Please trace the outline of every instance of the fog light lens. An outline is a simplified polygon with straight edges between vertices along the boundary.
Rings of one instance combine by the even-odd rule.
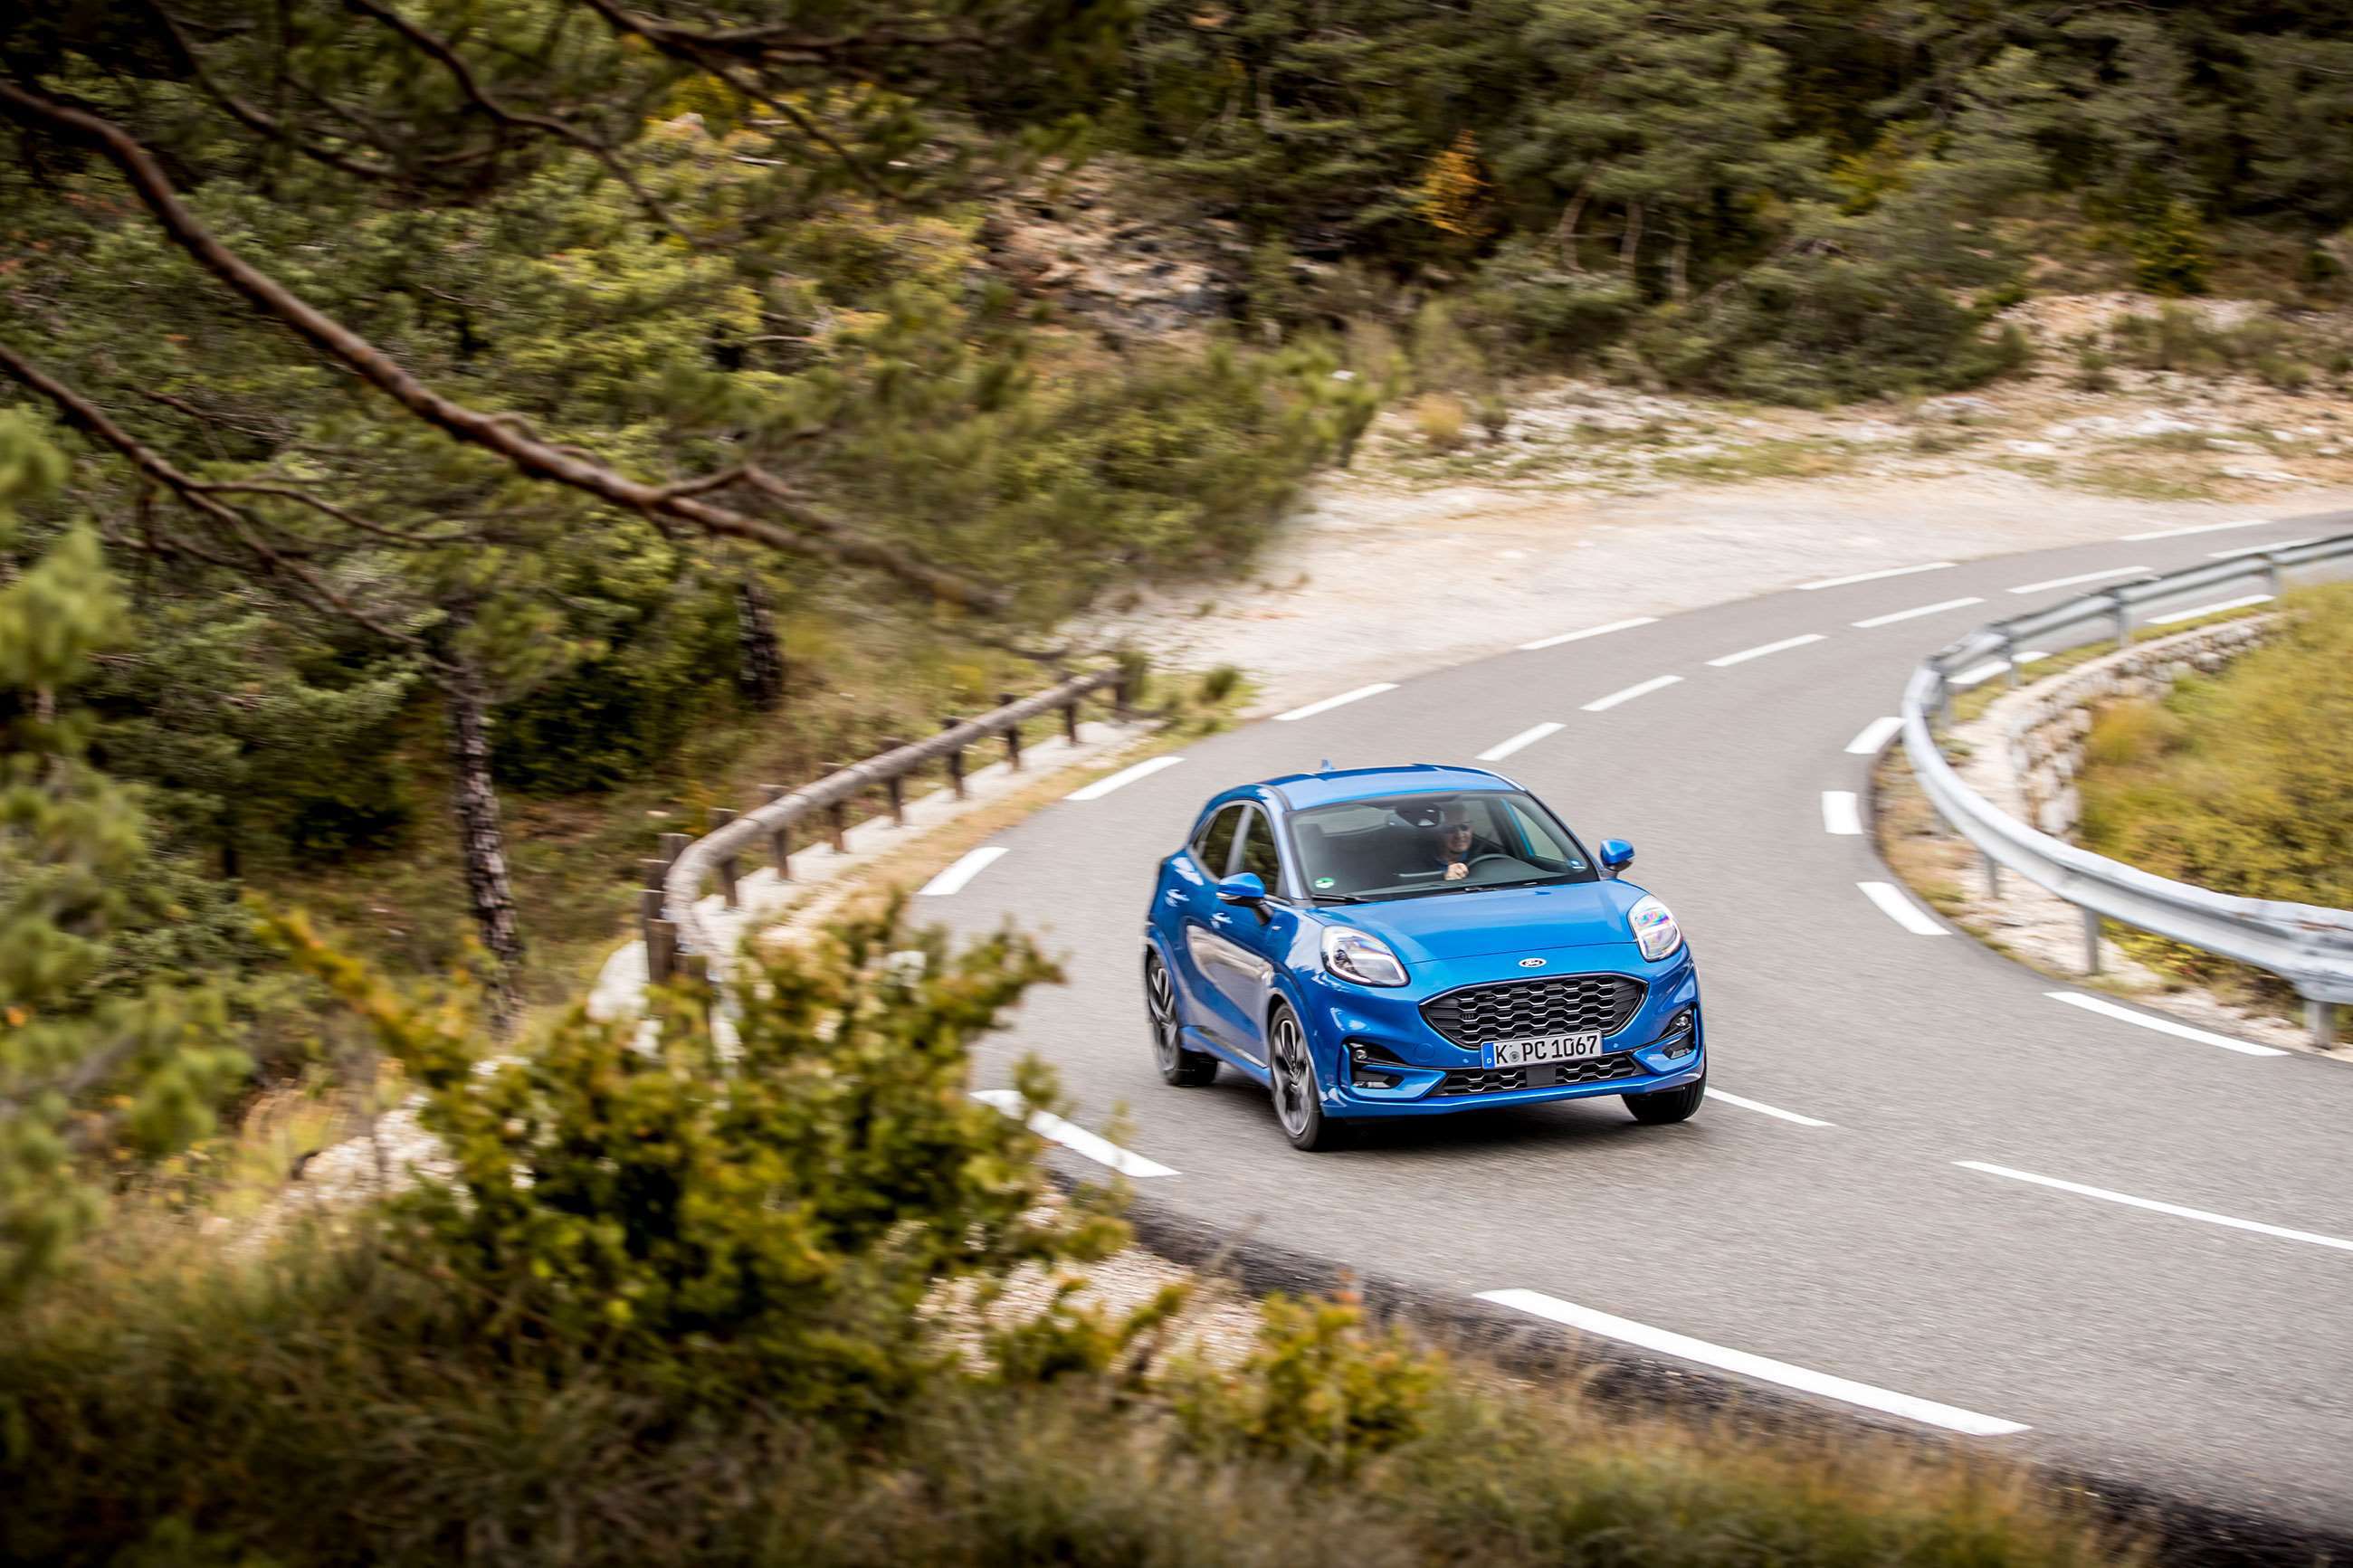
[[[1692,1008],[1684,1007],[1673,1015],[1660,1033],[1657,1043],[1663,1056],[1670,1059],[1679,1059],[1693,1054],[1696,1047],[1695,1039],[1692,1032],[1694,1020]]]

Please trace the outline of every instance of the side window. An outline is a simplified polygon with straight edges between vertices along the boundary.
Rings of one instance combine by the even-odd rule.
[[[1524,852],[1526,858],[1539,864],[1572,872],[1587,869],[1585,862],[1570,842],[1564,839],[1553,826],[1515,801],[1505,803],[1505,808],[1526,847]]]
[[[1271,836],[1271,823],[1263,810],[1248,809],[1248,829],[1237,871],[1252,873],[1258,876],[1271,893],[1280,895],[1282,889],[1279,855]]]
[[[1225,876],[1229,852],[1247,806],[1235,803],[1222,809],[1206,825],[1192,845],[1193,857],[1211,879],[1217,879]]]

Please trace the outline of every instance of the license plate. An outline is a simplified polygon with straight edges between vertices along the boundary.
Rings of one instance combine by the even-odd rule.
[[[1491,1042],[1489,1067],[1500,1068],[1584,1059],[1603,1054],[1602,1035],[1594,1032]]]

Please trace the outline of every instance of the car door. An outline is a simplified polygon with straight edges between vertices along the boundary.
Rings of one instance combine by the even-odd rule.
[[[1217,899],[1216,881],[1227,874],[1248,806],[1243,802],[1229,803],[1206,822],[1186,851],[1198,878],[1177,875],[1166,878],[1162,897],[1176,939],[1172,945],[1177,982],[1186,993],[1187,1021],[1207,1031],[1217,1044],[1238,1050],[1256,1034],[1235,1006],[1224,977],[1232,946],[1225,935],[1233,910]]]
[[[1262,910],[1228,905],[1212,929],[1221,940],[1219,968],[1214,972],[1235,1013],[1247,1029],[1246,1043],[1252,1060],[1263,1062],[1262,1026],[1275,971],[1296,938],[1299,918],[1294,906],[1284,896],[1287,886],[1271,817],[1262,806],[1249,805],[1234,857],[1234,870],[1258,875],[1271,895]]]

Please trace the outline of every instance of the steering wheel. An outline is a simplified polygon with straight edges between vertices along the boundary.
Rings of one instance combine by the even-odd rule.
[[[1511,860],[1516,858],[1506,853],[1498,851],[1491,851],[1479,853],[1464,862],[1466,872],[1482,863],[1493,860]]]

